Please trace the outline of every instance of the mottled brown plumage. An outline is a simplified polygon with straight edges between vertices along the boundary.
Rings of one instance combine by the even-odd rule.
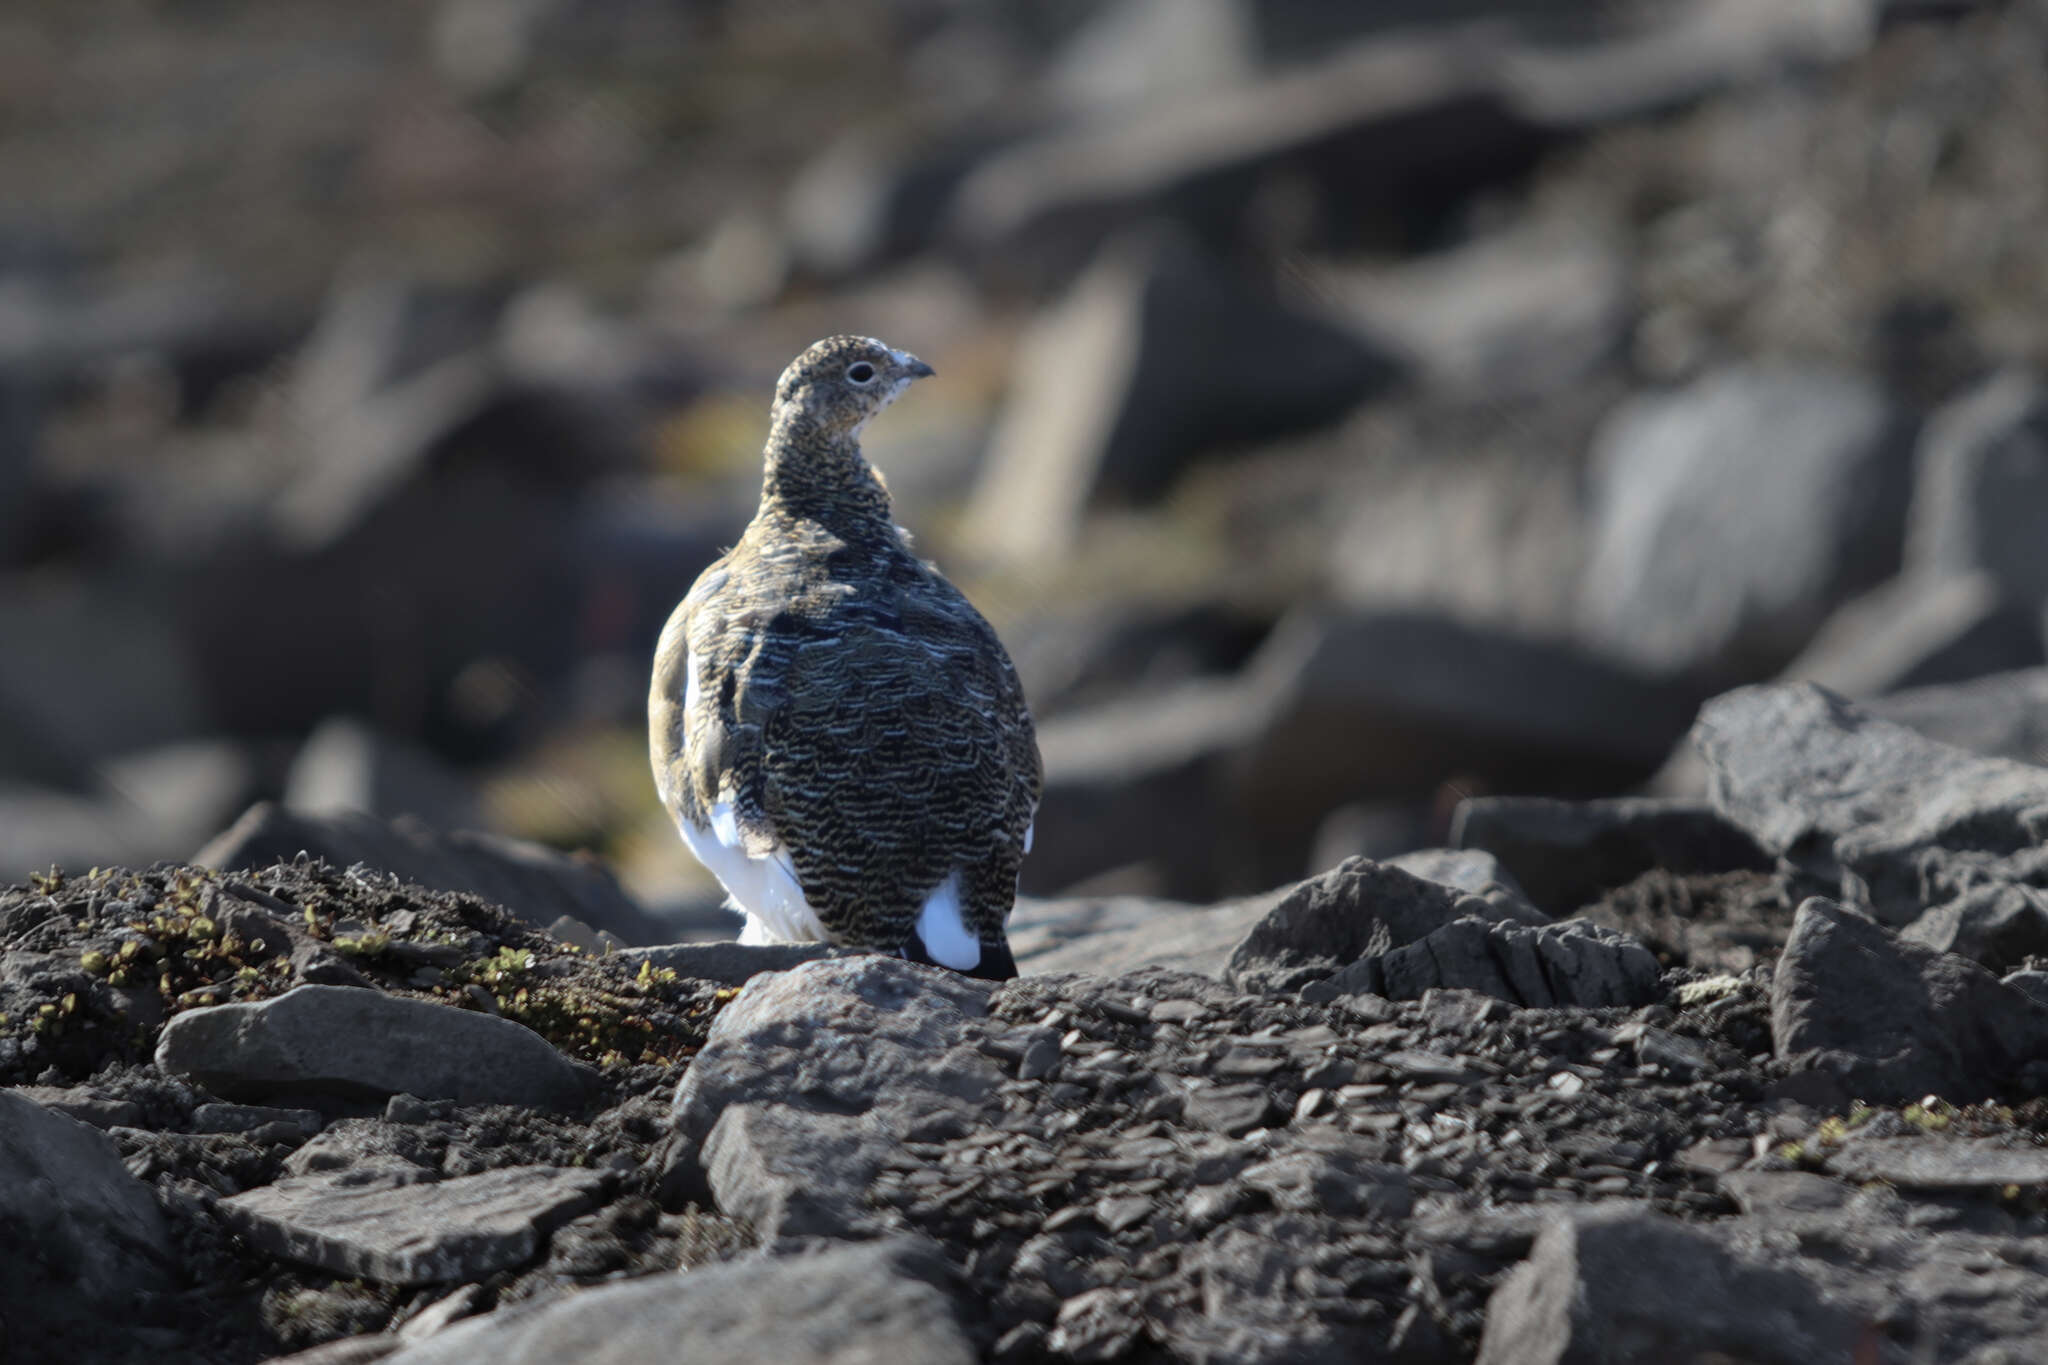
[[[1003,935],[1042,782],[1034,731],[1014,669],[988,623],[936,569],[912,555],[883,485],[859,449],[861,428],[929,366],[867,337],[837,336],[818,342],[792,363],[777,384],[760,507],[738,543],[699,578],[662,633],[650,696],[650,739],[657,786],[687,840],[749,916],[745,941],[817,938],[971,968],[981,975],[1015,973]],[[950,940],[944,923],[949,903],[958,905]]]

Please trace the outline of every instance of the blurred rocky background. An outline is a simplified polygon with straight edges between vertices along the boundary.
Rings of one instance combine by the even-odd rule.
[[[732,930],[657,804],[645,762],[644,689],[653,640],[675,600],[751,515],[772,379],[815,336],[858,330],[917,351],[940,372],[868,436],[907,526],[999,626],[1038,714],[1049,783],[1024,890],[1213,899],[1456,838],[1461,802],[1493,796],[1700,795],[1702,772],[1674,753],[1702,700],[1746,680],[1811,678],[1948,741],[2048,761],[2044,631],[2048,569],[2048,2],[1293,0],[31,0],[0,13],[0,877],[180,857],[232,866],[304,847],[652,942]]]

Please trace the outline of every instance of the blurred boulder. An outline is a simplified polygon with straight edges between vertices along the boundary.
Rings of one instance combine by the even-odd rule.
[[[1068,115],[1084,117],[1178,97],[1207,96],[1245,81],[1256,71],[1259,55],[1246,0],[1112,0],[1095,11],[1052,60],[1041,80],[1048,100]]]
[[[2011,371],[1998,375],[1930,417],[1922,437],[1908,539],[1909,560],[1915,568],[1955,573],[1980,570],[1989,575],[2007,599],[2035,608],[2048,600],[2048,388],[2032,373]]]
[[[430,827],[443,830],[472,829],[483,825],[473,791],[462,778],[426,752],[384,736],[371,727],[351,717],[332,717],[318,725],[300,747],[287,774],[282,804],[301,815],[323,816],[355,811],[388,818],[409,814]]]
[[[668,942],[664,926],[632,900],[600,861],[586,856],[572,856],[527,841],[476,831],[438,832],[407,816],[389,822],[361,813],[305,815],[262,801],[192,856],[193,863],[224,871],[267,866],[305,853],[341,868],[357,865],[435,890],[470,893],[501,906],[534,926],[545,928],[564,915],[633,946]]]
[[[1898,571],[1912,468],[1905,426],[1882,394],[1861,378],[1825,370],[1741,367],[1715,372],[1678,391],[1633,399],[1611,416],[1598,437],[1594,453],[1591,546],[1580,598],[1580,620],[1586,638],[1617,658],[1659,671],[1718,670],[1771,673],[1791,659],[1840,601]]]
[[[1320,272],[1314,277],[1318,295],[1364,326],[1368,335],[1401,351],[1424,384],[1488,401],[1548,392],[1578,380],[1614,357],[1623,346],[1632,309],[1623,257],[1614,246],[1581,226],[1536,224],[1385,268]]]
[[[1498,54],[1462,35],[1372,43],[1259,81],[1146,105],[1030,138],[988,158],[964,179],[950,209],[950,234],[993,274],[1035,281],[1058,279],[1079,266],[1108,235],[1145,219],[1168,215],[1217,246],[1327,247],[1417,240],[1478,188],[1503,182],[1527,170],[1544,144],[1543,134],[1508,108],[1489,74]]]
[[[1551,916],[1567,916],[1655,867],[1681,875],[1770,869],[1772,861],[1748,834],[1703,802],[1636,797],[1570,801],[1539,797],[1472,797],[1458,804],[1449,839],[1456,848],[1482,850],[1491,855],[1539,908]]]
[[[1218,599],[1177,605],[1107,604],[1030,615],[1003,630],[1003,641],[1014,662],[1035,716],[1041,717],[1139,692],[1154,692],[1189,679],[1227,674],[1239,667],[1271,630],[1272,619]]]
[[[1327,812],[1350,801],[1425,793],[1454,780],[1496,787],[1590,792],[1628,785],[1646,776],[1690,721],[1698,697],[1586,655],[1569,645],[1533,640],[1413,612],[1302,613],[1287,619],[1234,678],[1198,680],[1141,700],[1123,701],[1055,717],[1039,730],[1047,777],[1034,852],[1024,865],[1025,890],[1040,894],[1141,858],[1164,871],[1163,895],[1193,900],[1274,883],[1299,872]]]
[[[300,732],[335,712],[368,716],[382,731],[454,754],[498,752],[560,694],[590,598],[573,546],[574,508],[591,483],[633,463],[620,370],[605,361],[571,384],[576,357],[595,349],[568,335],[557,349],[534,335],[576,325],[556,308],[523,309],[515,326],[491,291],[435,291],[374,279],[343,282],[293,378],[285,437],[294,456],[293,474],[256,524],[232,536],[211,536],[179,559],[173,578],[178,626],[192,644],[212,711],[244,732]]]
[[[2048,668],[2032,668],[1982,677],[1967,682],[1911,689],[1863,703],[1869,712],[1938,742],[1980,754],[2048,767]]]
[[[1876,697],[1899,689],[1958,682],[1983,675],[2031,667],[2045,662],[2042,633],[2035,611],[2009,598],[1989,572],[1925,570],[1901,575],[1839,607],[1780,675],[1786,681],[1810,681],[1853,697]]]
[[[76,578],[47,574],[9,580],[0,594],[0,775],[81,791],[92,789],[95,766],[117,754],[145,750],[207,729],[195,658],[164,610],[158,586],[132,577]]]
[[[1067,547],[1089,505],[1101,498],[1155,498],[1194,457],[1210,450],[1326,423],[1391,383],[1396,370],[1383,352],[1319,318],[1295,311],[1235,277],[1177,233],[1165,232],[1125,238],[1108,250],[1030,334],[990,446],[987,466],[970,506],[967,544],[993,555],[1025,559]]]

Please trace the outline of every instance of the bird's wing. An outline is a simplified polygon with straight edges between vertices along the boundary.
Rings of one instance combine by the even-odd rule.
[[[906,555],[886,576],[833,585],[834,592],[815,592],[763,622],[736,691],[733,733],[749,737],[732,766],[744,804],[750,796],[790,854],[807,899],[855,937],[879,941],[908,930],[925,896],[958,869],[1005,869],[1010,892],[1040,785],[1038,754],[1020,684],[993,631],[954,588]]]

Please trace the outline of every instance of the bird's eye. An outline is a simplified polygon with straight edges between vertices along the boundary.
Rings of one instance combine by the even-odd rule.
[[[849,367],[846,372],[846,376],[849,381],[856,384],[866,384],[874,378],[875,372],[873,365],[865,361],[857,362]]]

